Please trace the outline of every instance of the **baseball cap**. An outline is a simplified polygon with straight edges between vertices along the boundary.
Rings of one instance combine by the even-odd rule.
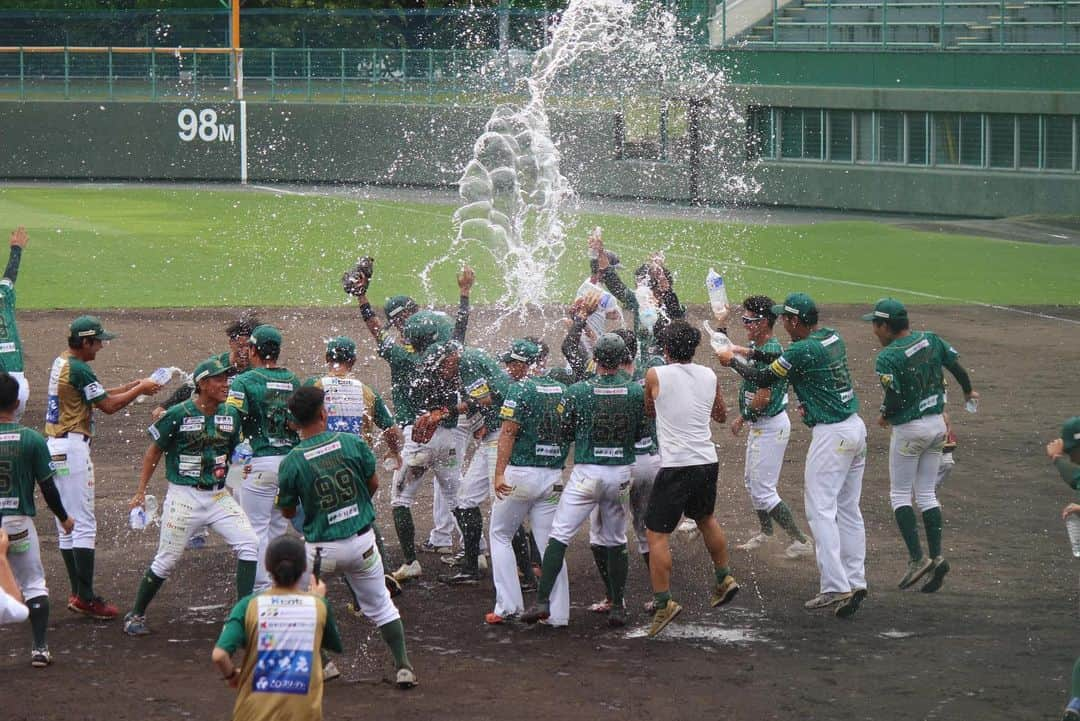
[[[280,350],[282,342],[282,336],[280,332],[275,326],[264,324],[253,329],[248,341],[249,345],[255,346],[256,350],[261,353],[270,349],[273,345],[275,350]]]
[[[622,338],[613,333],[605,333],[598,340],[593,351],[593,356],[599,365],[608,368],[616,367],[626,362],[628,356],[626,346]]]
[[[462,350],[462,346],[458,341],[452,340],[448,340],[441,342],[437,342],[430,344],[424,352],[422,358],[422,362],[425,367],[429,369],[435,369],[448,357]]]
[[[196,384],[203,379],[220,375],[227,373],[232,369],[232,365],[222,363],[219,357],[215,356],[207,359],[196,366],[192,378]]]
[[[905,307],[901,302],[892,298],[883,298],[877,302],[872,312],[862,316],[863,321],[907,319],[908,315]]]
[[[346,362],[355,361],[356,357],[356,344],[351,338],[344,336],[340,336],[332,339],[327,342],[326,355],[329,360],[337,362]]]
[[[816,305],[810,296],[804,293],[793,293],[788,295],[783,303],[772,306],[772,312],[778,317],[785,314],[794,315],[801,321],[808,323],[813,323],[817,321],[818,313]]]
[[[517,361],[531,364],[537,362],[540,358],[542,354],[540,347],[534,342],[524,339],[516,339],[511,344],[510,349],[500,355],[500,360],[504,363],[509,363],[513,361]]]
[[[403,295],[396,295],[387,299],[384,305],[384,311],[388,320],[392,320],[402,312],[409,310],[410,308],[414,309],[418,306],[411,297]]]
[[[409,342],[417,352],[422,352],[433,344],[446,342],[450,340],[453,328],[448,316],[444,313],[430,310],[420,310],[411,316],[406,322],[402,330],[403,337]]]
[[[1063,447],[1066,452],[1070,452],[1080,445],[1080,416],[1074,416],[1063,423],[1061,435],[1063,442]]]
[[[70,325],[70,338],[74,339],[89,338],[95,338],[102,341],[109,340],[116,338],[117,336],[105,331],[99,319],[94,316],[88,315],[77,317]]]

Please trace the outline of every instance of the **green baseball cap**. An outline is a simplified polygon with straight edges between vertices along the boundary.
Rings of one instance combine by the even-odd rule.
[[[1063,442],[1063,447],[1066,452],[1070,452],[1080,445],[1080,416],[1074,416],[1063,423],[1061,435]]]
[[[593,351],[593,356],[598,364],[606,368],[613,368],[623,364],[628,360],[626,345],[622,338],[613,333],[605,333],[598,340]]]
[[[883,298],[877,302],[872,312],[861,316],[864,321],[907,319],[908,315],[905,306],[899,301],[892,298]]]
[[[788,295],[783,303],[772,306],[772,312],[778,317],[785,314],[796,316],[799,320],[809,324],[816,323],[818,316],[818,311],[812,298],[808,295],[804,293],[793,293]]]
[[[103,341],[114,339],[116,335],[106,332],[98,318],[90,315],[85,315],[77,318],[70,324],[70,338],[74,339],[89,338],[94,338]]]
[[[266,324],[258,326],[252,330],[248,343],[253,346],[261,353],[270,348],[270,346],[276,346],[275,350],[280,350],[282,342],[282,336],[280,332],[276,327]]]
[[[420,310],[412,315],[406,322],[402,330],[403,337],[418,352],[422,352],[433,344],[449,341],[452,335],[453,327],[448,316],[444,313],[430,310]]]
[[[511,344],[510,349],[500,355],[500,360],[504,363],[509,363],[515,361],[531,364],[535,363],[540,359],[542,352],[539,345],[531,341],[524,339],[516,339]]]
[[[234,367],[230,364],[226,364],[222,363],[219,357],[215,356],[207,359],[196,366],[192,378],[196,384],[203,379],[220,375],[227,373]]]
[[[350,337],[343,336],[330,339],[327,343],[326,352],[326,356],[329,360],[337,362],[348,362],[355,361],[356,357],[356,344]]]
[[[411,297],[403,295],[396,295],[387,299],[384,305],[384,311],[387,319],[391,321],[401,313],[411,309],[417,308],[417,304]]]
[[[436,369],[446,358],[462,350],[462,344],[452,339],[440,342],[436,342],[429,345],[423,353],[422,359],[422,363],[425,368],[432,370]]]

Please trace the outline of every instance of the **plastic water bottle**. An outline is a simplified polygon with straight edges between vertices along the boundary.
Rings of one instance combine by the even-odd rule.
[[[638,305],[638,319],[650,334],[651,334],[659,316],[659,310],[656,305],[653,295],[646,280],[638,283],[635,294]]]
[[[1080,515],[1074,513],[1067,516],[1065,523],[1072,550],[1072,555],[1080,559]]]
[[[253,451],[250,442],[244,439],[234,450],[231,459],[231,463],[235,465],[245,466],[249,463],[253,456]]]
[[[173,369],[164,367],[160,367],[153,371],[150,376],[153,381],[159,385],[165,385],[172,379],[173,373]]]
[[[706,278],[706,286],[712,310],[714,314],[719,315],[727,313],[728,299],[725,285],[722,277],[712,268],[710,268]]]
[[[594,248],[590,244],[589,251],[589,256],[590,260],[594,261],[598,260],[599,256],[599,252]],[[590,238],[595,236],[598,237],[602,234],[602,229],[600,226],[596,226],[592,231],[590,235]]]
[[[727,335],[721,332],[714,330],[707,321],[703,321],[703,325],[707,334],[710,339],[710,344],[714,351],[721,352],[727,350],[733,345]]]
[[[977,413],[978,405],[980,399],[973,397],[966,401],[964,407],[967,412],[973,414]]]
[[[158,510],[158,502],[155,496],[149,494],[144,497],[144,504],[131,509],[129,516],[129,524],[132,530],[143,530],[148,525],[154,521]]]
[[[593,283],[587,278],[579,287],[576,291],[575,298],[580,298],[592,293],[593,293],[603,296],[606,291],[599,286]]]

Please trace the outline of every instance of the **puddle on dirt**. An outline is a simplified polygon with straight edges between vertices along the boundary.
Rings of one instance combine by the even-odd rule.
[[[686,640],[707,642],[722,645],[738,645],[750,643],[767,642],[765,636],[756,629],[744,627],[727,627],[716,624],[694,623],[685,624],[671,623],[655,640]],[[641,626],[629,630],[624,637],[629,639],[644,638],[648,636],[648,626]]]

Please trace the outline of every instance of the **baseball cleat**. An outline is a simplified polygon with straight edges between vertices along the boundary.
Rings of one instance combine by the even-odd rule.
[[[449,555],[454,553],[453,547],[448,545],[438,545],[434,544],[429,541],[426,541],[421,544],[420,550],[429,553],[434,553],[440,555]]]
[[[932,561],[931,577],[921,589],[922,593],[933,593],[939,590],[943,583],[945,575],[949,572],[950,568],[949,564],[943,556],[938,556]]]
[[[461,551],[452,555],[445,555],[440,558],[441,561],[451,567],[462,567],[465,563],[465,551]],[[488,561],[486,556],[482,553],[477,556],[477,566],[479,570],[488,570]]]
[[[34,648],[31,653],[31,666],[37,668],[43,668],[52,664],[52,657],[47,645],[46,647]]]
[[[729,574],[725,576],[723,582],[717,585],[712,594],[710,601],[711,607],[717,607],[729,603],[735,596],[740,588],[733,576]]]
[[[804,603],[804,608],[810,610],[823,608],[846,601],[852,596],[851,592],[823,592],[812,598]]]
[[[814,545],[812,539],[808,538],[804,541],[794,541],[784,550],[784,557],[791,559],[796,559],[814,555]]]
[[[391,574],[394,579],[400,583],[409,580],[419,578],[422,574],[422,568],[418,561],[415,560],[410,563],[403,563],[396,571]]]
[[[859,608],[861,604],[868,596],[868,590],[864,588],[854,590],[849,597],[838,606],[834,614],[838,617],[845,619],[853,617]]]
[[[530,624],[534,624],[540,621],[547,620],[550,616],[550,611],[548,605],[539,603],[529,609],[521,616],[521,620],[525,623]]]
[[[417,678],[414,672],[409,668],[402,668],[397,670],[395,680],[396,685],[400,689],[408,689],[416,687],[419,684]]]
[[[673,600],[668,600],[666,606],[657,610],[654,614],[653,619],[648,632],[648,637],[655,637],[682,612],[682,606]]]
[[[115,606],[107,602],[99,596],[96,596],[88,602],[76,596],[73,610],[77,613],[99,620],[111,620],[119,615],[119,609]]]
[[[607,623],[609,627],[618,628],[624,627],[627,623],[627,617],[625,605],[613,605],[608,613]]]
[[[1062,721],[1080,721],[1080,697],[1072,697],[1065,709],[1062,717]]]
[[[66,606],[67,610],[76,613],[80,613],[76,607],[76,601],[78,600],[78,596],[76,594],[72,594],[68,596],[68,601]]]
[[[384,574],[384,583],[392,599],[398,596],[403,592],[403,588],[396,578],[391,574]]]
[[[477,585],[480,581],[480,577],[478,572],[473,572],[462,570],[455,573],[442,575],[438,577],[438,582],[450,585]]]
[[[771,536],[763,533],[759,533],[751,538],[746,542],[737,546],[737,549],[747,551],[751,551],[756,550],[762,547],[772,540]]]
[[[905,589],[913,585],[929,571],[931,570],[933,563],[930,558],[923,558],[910,561],[907,567],[907,571],[898,584],[899,589]]]
[[[139,636],[148,635],[150,631],[146,623],[145,615],[137,615],[132,612],[128,612],[124,617],[123,622],[123,632],[130,636]]]
[[[517,616],[514,614],[503,616],[495,612],[489,612],[484,616],[485,623],[489,625],[500,625],[517,620]]]
[[[588,607],[588,611],[596,613],[607,613],[612,609],[612,604],[610,600],[606,598],[602,600],[594,603]]]
[[[333,680],[338,678],[342,675],[339,669],[338,669],[333,661],[327,661],[323,667],[323,678],[324,682]]]

